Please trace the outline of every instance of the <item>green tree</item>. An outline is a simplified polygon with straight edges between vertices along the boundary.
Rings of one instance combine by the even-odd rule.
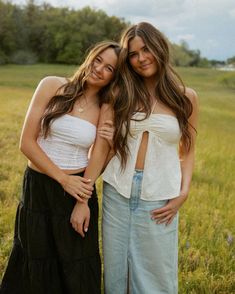
[[[171,51],[172,61],[175,66],[189,66],[189,65],[192,60],[192,58],[188,52],[181,46],[176,44],[172,44],[171,47]]]
[[[5,3],[1,1],[0,2],[0,41],[1,39],[0,46],[0,51],[9,56],[11,54],[17,49],[17,45],[16,38],[18,32],[17,27],[17,23],[14,17],[14,14],[17,14],[18,9],[16,5],[13,5],[9,3]]]
[[[235,56],[232,57],[227,59],[227,64],[233,64],[235,67]]]

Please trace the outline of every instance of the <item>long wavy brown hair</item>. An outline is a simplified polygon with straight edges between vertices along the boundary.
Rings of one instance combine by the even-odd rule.
[[[119,56],[120,50],[120,45],[113,41],[102,41],[104,42],[97,43],[89,52],[85,60],[80,66],[79,68],[72,77],[68,79],[68,82],[61,86],[57,91],[55,95],[50,100],[47,106],[44,114],[41,119],[42,131],[42,136],[47,137],[50,131],[50,125],[52,121],[64,114],[71,112],[73,108],[76,101],[80,99],[83,94],[86,87],[86,82],[89,75],[91,73],[92,65],[96,57],[104,51],[109,48],[113,48],[117,56]],[[111,83],[101,89],[98,94],[99,98],[100,107],[104,102],[108,102],[111,95],[109,92],[112,91]]]
[[[129,43],[134,37],[138,36],[142,38],[146,46],[155,57],[157,64],[157,74],[155,92],[157,99],[174,112],[178,120],[180,129],[182,134],[181,141],[186,146],[186,150],[190,149],[192,141],[189,129],[189,124],[188,119],[192,112],[192,103],[185,94],[185,87],[181,79],[173,69],[170,63],[169,45],[165,37],[160,31],[150,24],[145,22],[142,22],[127,29],[122,34],[120,42],[122,49],[119,58],[118,76],[115,83],[116,93],[116,99],[113,100],[114,114],[115,112],[114,124],[116,128],[116,132],[114,138],[114,149],[121,160],[123,169],[128,157],[129,149],[128,151],[127,139],[130,134],[130,122],[134,113],[140,109],[147,114],[145,119],[150,115],[152,104],[149,93],[141,76],[134,71],[129,61],[128,55]]]

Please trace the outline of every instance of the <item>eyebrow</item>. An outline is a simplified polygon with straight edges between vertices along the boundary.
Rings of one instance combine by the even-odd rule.
[[[132,51],[127,54],[130,55],[137,52],[138,51]],[[140,50],[145,49],[143,48],[147,48],[147,46],[145,45],[141,47]]]

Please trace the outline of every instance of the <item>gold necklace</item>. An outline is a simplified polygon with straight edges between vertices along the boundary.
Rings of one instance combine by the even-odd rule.
[[[84,98],[86,102],[86,103],[83,107],[80,100],[79,102],[78,100],[78,105],[76,105],[77,107],[78,112],[80,113],[84,112],[85,106],[86,108],[87,102],[86,97]]]
[[[92,102],[88,103],[86,99],[86,96],[85,98],[86,103],[83,107],[80,103],[77,107],[77,109],[79,113],[83,113],[85,109],[86,109],[89,104],[90,106],[94,104],[97,104],[97,101]]]
[[[78,107],[78,112],[80,113],[84,112],[84,108],[80,107]]]

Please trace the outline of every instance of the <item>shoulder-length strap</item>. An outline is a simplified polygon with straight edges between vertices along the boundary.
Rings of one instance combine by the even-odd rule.
[[[151,113],[152,114],[154,110],[157,103],[157,100],[156,100],[152,108]]]

